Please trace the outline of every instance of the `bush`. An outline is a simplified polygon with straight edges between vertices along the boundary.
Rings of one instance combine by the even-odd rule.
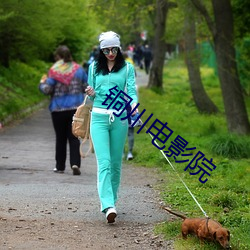
[[[215,194],[213,195],[210,201],[211,204],[222,208],[227,208],[232,209],[236,207],[237,207],[236,199],[235,198],[233,194],[229,192],[219,192],[221,193]]]
[[[227,134],[229,135],[221,135],[212,137],[212,141],[210,144],[210,148],[213,153],[218,155],[221,156],[233,159],[244,158],[249,158],[250,146],[250,139],[246,137],[242,137],[231,134]]]

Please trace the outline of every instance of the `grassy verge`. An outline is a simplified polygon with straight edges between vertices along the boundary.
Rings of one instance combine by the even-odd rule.
[[[207,68],[201,69],[204,86],[210,97],[220,110],[218,115],[203,115],[198,113],[193,101],[188,81],[187,71],[182,61],[176,60],[170,62],[164,69],[164,90],[162,94],[143,88],[139,89],[140,101],[140,110],[147,109],[142,118],[144,122],[151,113],[155,114],[147,124],[147,129],[156,118],[165,123],[174,132],[165,144],[167,150],[173,140],[179,135],[188,142],[188,147],[196,147],[191,158],[179,156],[176,160],[187,159],[191,160],[198,151],[202,152],[208,160],[212,159],[217,168],[211,172],[211,176],[207,176],[208,180],[205,184],[199,183],[199,175],[190,175],[188,171],[183,171],[188,163],[176,163],[173,157],[169,158],[180,176],[184,180],[208,215],[221,223],[230,230],[232,249],[250,249],[250,242],[249,235],[250,231],[249,196],[250,148],[250,138],[228,134],[223,108],[222,98],[218,80],[211,69]],[[139,134],[135,134],[135,146],[133,163],[149,167],[157,167],[165,180],[159,187],[163,201],[173,209],[184,213],[189,217],[203,217],[202,213],[162,154],[151,142],[152,140],[144,128]],[[158,225],[155,229],[157,233],[162,233],[167,238],[175,238],[175,248],[179,250],[184,249],[220,249],[213,243],[207,243],[203,247],[195,237],[185,242],[179,237],[181,220],[177,219],[172,222],[168,222]],[[246,100],[248,109],[250,106],[250,100]],[[158,141],[159,145],[164,145]]]
[[[15,119],[20,117],[23,110],[28,110],[47,98],[39,92],[38,88],[38,84],[41,77],[48,69],[48,65],[42,62],[36,61],[29,65],[19,62],[12,62],[9,69],[3,68],[5,67],[0,67],[0,122],[5,124],[8,120],[7,118],[11,115]]]

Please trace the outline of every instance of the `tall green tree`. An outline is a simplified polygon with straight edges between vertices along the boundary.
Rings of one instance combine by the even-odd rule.
[[[66,43],[75,55],[80,59],[83,51],[89,44],[94,37],[95,19],[90,16],[91,12],[87,9],[89,1],[81,0],[72,2],[60,0],[55,1],[43,0],[32,1],[32,0],[19,1],[15,0],[1,0],[0,5],[0,10],[4,18],[0,18],[0,63],[8,68],[10,60],[15,59],[27,62],[36,59],[48,60],[49,56],[59,44]]]
[[[185,44],[184,48],[185,52],[185,56],[188,71],[190,86],[194,101],[199,112],[204,113],[209,113],[209,114],[218,112],[218,108],[216,106],[211,100],[207,94],[202,83],[200,71],[200,57],[199,52],[197,48],[196,37],[196,21],[194,8],[189,1],[185,6],[185,14],[184,12],[185,17],[184,36]]]
[[[153,45],[154,53],[152,65],[150,72],[149,80],[148,85],[149,88],[154,87],[161,89],[163,88],[163,68],[165,59],[166,49],[166,43],[164,38],[166,29],[166,25],[167,15],[170,8],[177,7],[176,3],[168,1],[169,0],[157,0],[156,3],[155,27],[155,31]]]
[[[227,122],[228,130],[239,134],[250,134],[250,126],[242,89],[240,83],[236,61],[236,56],[234,38],[234,29],[232,8],[229,0],[211,0],[213,9],[214,17],[210,16],[208,11],[204,4],[199,0],[191,0],[194,5],[197,9],[204,17],[212,35],[216,56],[218,68],[218,73],[221,86],[224,105]]]

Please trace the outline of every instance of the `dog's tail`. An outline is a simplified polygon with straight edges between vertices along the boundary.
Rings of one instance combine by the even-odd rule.
[[[184,215],[180,214],[176,212],[174,212],[170,209],[164,206],[162,206],[162,208],[172,214],[185,220],[187,217]]]

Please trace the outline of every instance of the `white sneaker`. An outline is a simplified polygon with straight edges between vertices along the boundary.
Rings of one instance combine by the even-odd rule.
[[[128,152],[127,156],[127,160],[132,160],[133,158],[133,154],[130,152]]]
[[[117,213],[116,209],[111,207],[112,208],[108,208],[106,212],[106,216],[108,223],[114,223],[115,221],[116,215],[117,217]]]
[[[57,168],[55,168],[52,170],[56,173],[63,173],[65,172],[61,170],[57,170]]]

